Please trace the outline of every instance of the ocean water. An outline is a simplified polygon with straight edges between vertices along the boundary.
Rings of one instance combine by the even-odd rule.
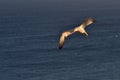
[[[31,9],[27,10],[27,8],[25,9],[21,9],[11,8],[9,9],[1,9],[0,14],[0,80],[119,80],[120,78],[120,15],[119,17],[120,11],[117,9],[102,9],[98,10],[94,9],[88,9],[84,10],[80,9],[70,10],[63,9],[57,10],[43,10],[35,9],[37,10]],[[63,49],[59,50],[58,48],[59,38],[62,32],[66,30],[71,29],[82,23],[88,17],[94,18],[97,22],[87,27],[86,31],[87,31],[89,35],[88,39],[80,34],[76,34],[69,37],[66,41],[64,45]]]

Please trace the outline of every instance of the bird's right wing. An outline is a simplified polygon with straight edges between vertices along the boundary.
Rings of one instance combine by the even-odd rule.
[[[97,22],[95,20],[91,18],[87,18],[81,25],[81,27],[85,29],[86,27],[87,26],[91,24]]]

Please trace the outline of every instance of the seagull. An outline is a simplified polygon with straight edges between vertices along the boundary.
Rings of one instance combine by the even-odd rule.
[[[75,27],[75,28],[70,30],[64,31],[60,37],[59,44],[59,49],[63,49],[62,48],[67,37],[73,34],[74,33],[78,32],[86,36],[88,36],[88,34],[85,30],[86,26],[90,25],[91,24],[96,22],[97,21],[91,18],[87,18],[80,26]]]

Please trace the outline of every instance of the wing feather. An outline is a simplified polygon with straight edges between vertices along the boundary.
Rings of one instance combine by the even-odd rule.
[[[95,20],[91,18],[87,18],[81,25],[81,27],[85,29],[86,27],[87,26],[97,21],[95,21]]]
[[[60,38],[59,44],[59,48],[60,50],[63,46],[66,38],[73,33],[73,29],[69,30],[68,30],[64,32],[63,32]]]
[[[59,44],[59,48],[60,50],[63,46],[65,41],[65,35],[63,33],[60,38]]]

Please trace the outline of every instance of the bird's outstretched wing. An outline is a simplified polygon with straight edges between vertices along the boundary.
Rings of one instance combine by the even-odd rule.
[[[60,50],[63,46],[65,41],[65,36],[62,34],[60,38],[59,44],[59,48]]]
[[[86,27],[87,26],[91,24],[97,22],[95,20],[91,18],[87,18],[81,25],[80,28],[81,26],[84,30]]]
[[[60,37],[59,45],[59,49],[61,49],[63,46],[66,38],[73,33],[73,30],[69,30],[64,32],[63,32],[61,36]]]

